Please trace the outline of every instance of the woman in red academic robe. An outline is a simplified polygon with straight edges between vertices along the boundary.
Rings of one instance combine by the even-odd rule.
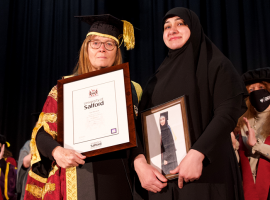
[[[244,195],[246,200],[263,200],[270,199],[269,191],[270,185],[270,68],[261,68],[249,71],[242,75],[243,79],[250,96],[246,100],[246,102],[248,109],[243,116],[239,120],[238,127],[239,138],[240,148],[235,139],[235,148],[238,149],[240,161],[242,171]]]

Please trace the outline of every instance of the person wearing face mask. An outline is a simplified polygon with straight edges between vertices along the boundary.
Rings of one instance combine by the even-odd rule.
[[[235,146],[238,150],[242,172],[243,181],[244,195],[246,200],[253,200],[270,199],[269,191],[270,183],[270,111],[270,68],[261,68],[249,71],[243,74],[242,77],[250,96],[246,100],[246,102],[248,109],[239,120],[237,128],[241,134],[239,134],[239,146],[237,141],[233,138]]]

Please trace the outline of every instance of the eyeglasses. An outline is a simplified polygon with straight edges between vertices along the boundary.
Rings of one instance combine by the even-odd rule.
[[[116,44],[115,42],[107,41],[108,42],[103,42],[96,40],[91,40],[89,41],[92,48],[95,49],[99,49],[101,46],[101,44],[104,44],[106,50],[110,51],[114,49],[116,45]]]

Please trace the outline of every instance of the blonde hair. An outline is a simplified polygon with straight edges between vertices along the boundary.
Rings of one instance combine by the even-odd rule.
[[[238,120],[237,126],[236,129],[242,128],[245,124],[243,120],[243,117],[246,117],[248,119],[254,118],[256,116],[256,112],[255,108],[251,105],[251,103],[249,99],[249,97],[247,97],[246,100],[246,104],[248,109],[247,110]],[[269,123],[264,123],[264,125],[260,134],[261,135],[265,138],[269,136],[270,135],[270,111],[266,118],[266,121],[269,122]],[[257,82],[264,85],[268,92],[270,92],[270,83],[264,81],[262,82]],[[250,84],[246,86],[247,91],[248,89],[251,84]]]
[[[93,36],[94,35],[91,35],[87,36],[82,45],[80,50],[79,59],[76,65],[76,66],[73,71],[73,74],[78,75],[79,75],[93,71],[92,70],[92,65],[89,59],[88,52],[88,46],[89,42]],[[119,49],[116,45],[116,49],[117,48],[115,60],[112,66],[122,64],[122,56],[120,48]]]

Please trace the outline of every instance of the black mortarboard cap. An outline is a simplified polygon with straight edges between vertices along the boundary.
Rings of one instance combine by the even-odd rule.
[[[163,113],[162,114],[161,112],[160,117],[163,116],[167,119],[165,120],[168,120],[168,111]]]
[[[0,134],[0,143],[2,144],[6,144],[7,148],[8,147],[11,145],[6,141],[6,137],[5,136]]]
[[[5,144],[6,142],[6,137],[4,135],[0,135],[0,142],[1,144]]]
[[[259,68],[254,70],[250,70],[245,73],[241,76],[243,81],[244,81],[245,85],[249,85],[255,83],[265,81],[270,83],[270,67],[265,67],[267,68]]]
[[[97,35],[110,38],[116,41],[119,46],[121,45],[119,40],[123,37],[124,42],[127,49],[127,50],[132,49],[133,49],[135,45],[134,30],[133,25],[129,22],[124,20],[120,20],[117,18],[109,14],[103,14],[105,15],[101,15],[79,16],[75,16],[75,17],[88,24],[91,26],[87,36],[92,35]]]

